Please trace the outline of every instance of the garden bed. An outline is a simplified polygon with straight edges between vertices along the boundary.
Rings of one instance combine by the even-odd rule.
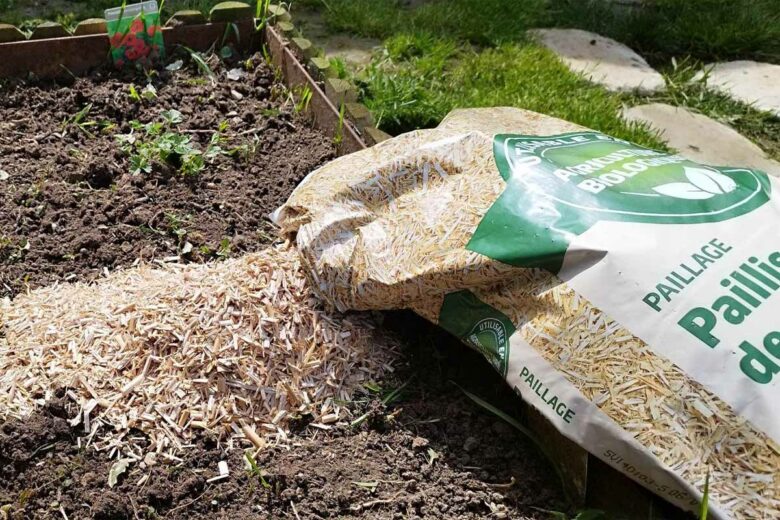
[[[283,201],[306,173],[335,155],[333,141],[311,127],[295,113],[295,104],[258,56],[225,66],[214,62],[215,81],[193,70],[163,71],[150,79],[156,93],[153,98],[144,78],[121,77],[118,73],[97,72],[68,84],[14,82],[3,87],[0,99],[0,153],[3,172],[0,188],[0,295],[14,295],[22,290],[64,280],[91,280],[106,271],[134,263],[139,257],[147,261],[177,257],[187,261],[203,261],[259,249],[271,240],[272,230],[266,215]],[[204,161],[201,171],[186,173],[176,159],[166,162],[154,157],[142,172],[133,173],[144,142],[163,148],[165,132],[171,140],[186,141],[193,154],[204,153],[190,162]],[[141,124],[162,123],[159,136],[151,135]],[[166,124],[170,109],[181,122]],[[230,69],[239,80],[226,79]],[[128,146],[126,135],[139,140]]]
[[[256,55],[249,60],[209,61],[215,80],[193,65],[155,75],[148,78],[102,70],[62,83],[8,82],[0,95],[0,155],[3,159],[0,187],[0,291],[11,298],[29,289],[77,280],[91,280],[138,261],[215,261],[264,248],[275,236],[265,215],[280,204],[304,175],[336,154],[332,139],[313,129],[265,61]],[[247,471],[243,449],[230,449],[205,433],[173,459],[162,457],[131,465],[111,488],[107,477],[117,458],[85,446],[83,427],[68,424],[78,412],[62,391],[40,411],[23,421],[10,420],[0,425],[0,518],[204,518],[208,517],[357,518],[544,518],[543,509],[566,508],[553,473],[533,447],[501,420],[471,403],[452,380],[517,415],[522,412],[514,395],[478,355],[410,315],[390,315],[387,332],[406,332],[406,364],[371,391],[371,397],[348,404],[356,424],[341,424],[326,432],[302,423],[287,446],[270,447],[256,455],[257,471]],[[224,459],[231,471],[225,479],[210,482]],[[169,145],[179,151],[167,161],[160,157]],[[144,446],[144,435],[139,431],[134,444]]]

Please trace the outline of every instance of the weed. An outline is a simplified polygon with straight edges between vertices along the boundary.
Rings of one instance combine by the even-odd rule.
[[[184,226],[186,222],[191,219],[191,215],[180,216],[172,212],[165,212],[164,215],[171,233],[178,238],[178,248],[181,249],[185,242],[185,238],[188,232]]]
[[[402,393],[411,381],[411,378],[396,388],[384,389],[375,383],[371,382],[363,385],[370,392],[374,394],[379,394],[381,402],[385,406],[389,406],[397,402],[400,398]],[[357,418],[350,423],[350,427],[356,427],[363,423],[369,416],[371,412],[367,412]]]
[[[340,105],[339,112],[339,117],[336,130],[334,134],[333,141],[334,145],[338,147],[342,143],[343,139],[344,122],[345,112],[345,104],[343,101]]]
[[[587,509],[576,512],[574,516],[570,516],[564,512],[549,510],[533,507],[533,509],[549,514],[553,520],[607,520],[608,516],[601,510]]]
[[[131,83],[128,87],[129,93],[128,91],[128,96],[132,101],[137,102],[141,102],[141,97],[136,88],[134,84]]]
[[[34,490],[29,488],[21,491],[17,499],[17,502],[20,508],[24,508],[29,501],[35,494]]]
[[[334,71],[337,78],[342,79],[347,79],[349,76],[349,70],[347,66],[346,62],[343,58],[339,57],[333,57],[329,58],[329,67]]]
[[[256,31],[261,31],[264,27],[270,23],[271,16],[269,12],[270,0],[256,0],[255,28]]]
[[[158,98],[156,88],[149,82],[142,91],[140,95],[143,99],[150,100]]]
[[[700,506],[699,515],[699,520],[707,520],[709,508],[709,483],[710,475],[708,470],[707,472],[704,487],[703,494]]]
[[[295,114],[307,111],[313,94],[311,89],[307,86],[301,87],[297,87],[290,91],[289,96],[293,103],[294,110]]]
[[[73,126],[85,133],[88,137],[92,138],[96,137],[88,129],[89,127],[100,126],[103,128],[109,123],[104,123],[102,124],[93,120],[86,120],[93,106],[91,102],[82,108],[82,109],[72,116],[64,121],[63,120],[61,132],[64,133],[68,127]]]
[[[455,383],[453,383],[470,399],[479,406],[507,423],[516,429],[532,442],[545,457],[556,472],[560,482],[562,490],[567,494],[567,490],[561,469],[552,455],[539,440],[536,435],[524,426],[518,421],[493,405],[461,387]]]
[[[244,455],[247,463],[249,467],[248,472],[250,476],[257,477],[260,481],[262,486],[267,489],[271,489],[271,485],[266,481],[264,477],[264,473],[259,467],[254,457],[251,452],[251,450],[247,450]]]
[[[231,245],[229,237],[224,237],[220,242],[219,246],[216,252],[217,257],[224,259],[228,258],[231,252]]]
[[[78,20],[72,11],[71,13],[62,14],[58,14],[55,19],[55,21],[63,26],[67,31],[72,33],[76,26],[78,22]]]
[[[213,83],[216,83],[216,75],[201,54],[188,47],[183,47],[189,54],[190,58],[196,65],[199,71],[205,76]]]

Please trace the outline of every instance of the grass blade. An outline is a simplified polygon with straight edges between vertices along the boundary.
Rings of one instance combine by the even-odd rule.
[[[700,520],[707,520],[709,507],[708,508],[709,496],[709,481],[710,475],[708,469],[705,479],[705,483],[704,487],[703,494],[700,506],[699,517]]]

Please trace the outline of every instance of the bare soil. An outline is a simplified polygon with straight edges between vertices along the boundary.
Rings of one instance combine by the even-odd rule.
[[[28,288],[63,280],[90,279],[140,258],[151,260],[181,255],[183,260],[200,261],[259,249],[268,243],[274,234],[266,214],[282,203],[304,175],[334,156],[334,143],[297,116],[283,89],[275,81],[273,71],[256,56],[243,79],[234,82],[225,77],[230,67],[244,68],[243,64],[222,65],[216,62],[213,67],[220,80],[213,84],[194,70],[162,71],[150,79],[157,92],[157,99],[132,100],[129,91],[131,82],[140,93],[148,80],[101,70],[67,84],[22,82],[0,86],[0,168],[5,174],[0,173],[0,296],[11,296]],[[162,112],[173,108],[184,116],[175,132],[190,136],[195,146],[204,151],[221,122],[226,122],[224,149],[247,146],[247,153],[220,155],[199,174],[185,177],[167,163],[156,162],[151,173],[131,174],[130,156],[122,151],[114,136],[131,132],[131,121],[145,122],[160,121]],[[81,120],[81,127],[72,120],[84,107],[91,107]]]

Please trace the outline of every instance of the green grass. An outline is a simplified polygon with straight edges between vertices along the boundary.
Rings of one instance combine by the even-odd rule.
[[[691,81],[692,76],[711,60],[749,58],[780,62],[780,3],[776,0],[656,0],[655,9],[616,9],[604,0],[529,0],[524,2],[453,0],[433,0],[411,10],[395,0],[305,0],[308,5],[319,3],[325,6],[325,18],[331,30],[384,39],[383,51],[356,77],[364,101],[378,119],[378,126],[392,134],[437,125],[447,112],[456,107],[515,106],[555,116],[644,145],[664,148],[656,135],[643,127],[626,123],[618,116],[622,106],[650,102],[662,102],[686,107],[730,125],[762,147],[772,157],[780,159],[780,119],[708,90],[701,82]],[[613,37],[637,49],[667,75],[668,91],[651,97],[611,93],[571,73],[554,56],[525,38],[525,29],[553,25],[589,29]]]
[[[401,32],[426,31],[438,36],[452,38],[483,46],[523,40],[524,30],[534,27],[571,27],[591,30],[616,39],[636,49],[654,62],[666,62],[673,56],[689,55],[702,60],[723,60],[749,58],[780,63],[780,2],[773,0],[654,0],[654,6],[643,9],[618,9],[608,0],[527,0],[512,2],[501,0],[439,0],[426,3],[415,9],[403,8],[398,0],[319,0],[327,7],[327,23],[335,30],[384,39]]]
[[[780,1],[770,0],[655,0],[655,8],[632,10],[615,10],[604,0],[552,0],[557,25],[583,28],[611,37],[628,45],[642,54],[651,62],[666,62],[673,56],[689,55],[698,59],[708,61],[721,61],[745,58],[780,63]]]
[[[573,74],[548,51],[530,43],[507,43],[478,52],[453,41],[422,33],[404,34],[389,38],[385,43],[386,55],[376,59],[360,78],[364,101],[377,117],[380,128],[395,134],[417,128],[435,126],[453,107],[514,106],[539,112],[564,119],[648,146],[663,147],[655,135],[638,125],[625,122],[617,116],[621,107],[621,98]]]
[[[548,19],[550,14],[544,0],[507,1],[503,0],[442,0],[423,4],[415,9],[404,9],[397,0],[323,0],[327,8],[326,20],[334,30],[345,31],[369,37],[386,38],[401,32],[426,31],[436,36],[456,39],[480,45],[491,45],[522,39],[523,32],[526,28],[539,25]]]

